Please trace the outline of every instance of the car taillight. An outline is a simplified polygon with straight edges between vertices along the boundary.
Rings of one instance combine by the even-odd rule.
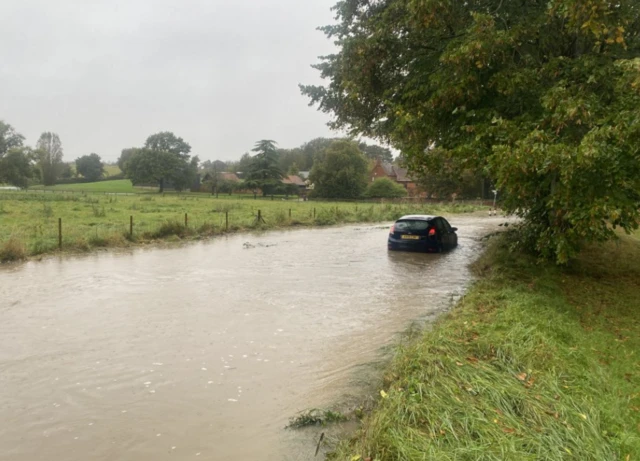
[[[431,237],[436,235],[436,230],[435,228],[431,228],[429,231],[428,235]]]
[[[393,234],[395,231],[395,227],[393,224],[390,229],[390,232],[388,233]]]

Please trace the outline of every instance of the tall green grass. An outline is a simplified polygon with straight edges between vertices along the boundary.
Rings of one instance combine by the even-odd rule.
[[[331,458],[343,460],[515,460],[594,460],[640,460],[640,241],[625,236],[620,242],[585,251],[571,267],[564,269],[543,265],[525,255],[508,253],[503,240],[495,240],[475,268],[482,277],[454,310],[416,340],[400,347],[386,375],[384,388],[377,407],[368,417],[357,437],[341,444]]]

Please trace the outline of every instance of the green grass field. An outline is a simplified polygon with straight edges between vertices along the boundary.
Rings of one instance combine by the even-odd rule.
[[[399,348],[387,371],[383,392],[375,409],[366,418],[359,434],[349,442],[343,442],[331,458],[341,460],[419,460],[566,461],[640,460],[640,240],[625,235],[621,241],[585,251],[568,269],[541,263],[525,255],[508,253],[503,240],[497,239],[476,265],[480,280],[451,313],[437,322],[433,328]]]
[[[107,165],[109,164],[105,165],[104,166],[105,173],[107,177],[114,176],[119,174],[122,172],[118,166],[116,165]]]
[[[410,212],[471,212],[482,208],[469,205],[409,205],[308,202],[226,197],[217,199],[206,194],[160,194],[114,195],[31,191],[0,193],[0,260],[11,260],[56,251],[58,247],[58,219],[62,219],[63,251],[87,251],[97,247],[122,246],[159,239],[176,239],[208,237],[224,233],[244,230],[281,228],[291,226],[331,225],[344,223],[388,221]],[[133,235],[129,234],[131,216],[134,222]],[[259,210],[264,221],[256,220]],[[225,222],[228,214],[228,230]],[[185,213],[188,221],[185,227]]]
[[[129,179],[123,179],[121,180],[114,180],[89,183],[67,184],[63,184],[52,186],[35,186],[31,188],[35,190],[72,191],[77,192],[88,192],[92,193],[96,192],[117,193],[131,193],[143,191],[146,189],[134,188],[134,187]],[[154,188],[153,190],[158,190]]]

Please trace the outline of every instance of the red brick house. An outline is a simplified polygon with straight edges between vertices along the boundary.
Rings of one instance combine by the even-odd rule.
[[[404,186],[407,191],[409,196],[421,195],[417,185],[414,180],[410,177],[406,168],[401,168],[389,163],[383,162],[379,158],[370,174],[372,182],[379,178],[384,177],[388,178]]]

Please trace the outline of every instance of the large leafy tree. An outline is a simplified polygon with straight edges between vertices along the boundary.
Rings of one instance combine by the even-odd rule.
[[[128,148],[122,149],[121,154],[117,161],[117,164],[121,171],[126,171],[126,164],[129,159],[135,154],[140,151],[140,148],[134,148]]]
[[[126,174],[131,180],[134,185],[157,183],[159,187],[159,192],[164,192],[165,183],[173,174],[181,168],[183,162],[175,155],[171,153],[143,148],[138,150],[129,159],[126,163]]]
[[[164,190],[165,186],[170,182],[176,190],[180,191],[189,188],[196,176],[199,162],[197,155],[191,158],[190,154],[191,148],[184,140],[170,132],[161,132],[148,137],[143,148],[132,148],[123,150],[119,160],[127,177],[131,179],[133,184],[144,184],[157,183],[161,194]]]
[[[5,182],[14,186],[24,188],[28,188],[29,180],[34,177],[34,154],[29,148],[21,147],[11,147],[0,159],[0,183]]]
[[[23,146],[24,138],[21,134],[17,133],[14,128],[10,125],[1,120],[0,121],[0,158],[2,158],[10,149],[15,148],[19,148]]]
[[[323,29],[338,45],[339,53],[325,57],[317,67],[329,85],[301,87],[321,110],[334,114],[333,128],[348,128],[353,133],[388,141],[402,152],[411,170],[455,178],[470,170],[486,174],[497,184],[505,210],[523,217],[522,241],[542,255],[565,263],[585,242],[611,239],[617,226],[630,230],[638,227],[640,198],[640,4],[635,0],[525,0],[514,2],[499,0],[341,0],[336,6],[338,23]]]
[[[99,155],[95,153],[91,153],[91,154],[80,157],[75,161],[76,167],[76,171],[89,181],[95,181],[104,175],[104,166]]]
[[[145,143],[145,147],[148,149],[160,152],[168,152],[184,160],[189,160],[191,150],[191,146],[181,138],[170,132],[159,132],[148,137]]]
[[[393,155],[390,149],[378,145],[372,144],[368,144],[365,142],[360,142],[359,147],[362,151],[366,157],[374,161],[379,159],[385,162],[389,163],[393,162]]]
[[[257,153],[253,157],[246,177],[245,184],[251,188],[258,188],[262,190],[263,195],[275,193],[282,185],[282,180],[284,174],[279,165],[279,154],[274,141],[268,140],[262,140],[257,142],[252,151]]]
[[[310,174],[310,180],[313,184],[315,196],[326,198],[359,198],[363,193],[367,186],[368,161],[355,142],[346,140],[335,140],[323,151],[318,154]]]
[[[63,164],[62,160],[63,154],[62,144],[59,137],[56,133],[48,132],[42,133],[36,145],[36,155],[38,159],[38,167],[40,168],[42,180],[44,185],[54,185],[62,170]]]

